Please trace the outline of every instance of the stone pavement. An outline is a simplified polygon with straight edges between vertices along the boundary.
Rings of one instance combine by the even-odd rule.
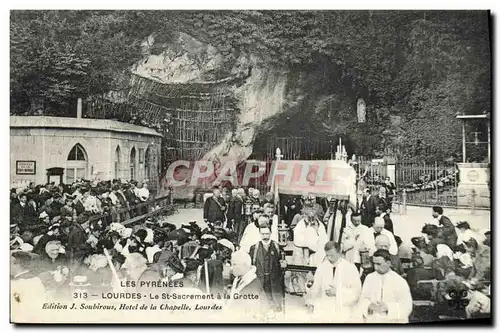
[[[398,213],[392,213],[391,217],[393,221],[395,234],[399,236],[406,243],[410,242],[411,238],[421,235],[420,231],[425,224],[433,222],[431,207],[425,207],[407,206],[407,215],[401,215]],[[491,216],[490,211],[482,210],[477,210],[473,216],[470,210],[460,209],[444,209],[444,215],[449,217],[455,224],[460,221],[468,221],[472,229],[482,233],[486,230],[490,230],[490,220]],[[179,213],[167,217],[167,220],[179,227],[181,224],[196,220],[202,229],[206,226],[203,220],[203,210],[198,208],[190,208],[186,209],[179,209]]]

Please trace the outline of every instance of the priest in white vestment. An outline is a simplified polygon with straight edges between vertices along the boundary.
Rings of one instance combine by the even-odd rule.
[[[355,265],[341,257],[340,249],[338,245],[332,241],[325,243],[324,249],[326,254],[326,258],[318,267],[315,273],[313,285],[308,291],[309,301],[313,306],[314,321],[321,322],[336,322],[341,323],[352,322],[357,318],[353,315],[361,292],[361,283],[358,271]]]
[[[372,256],[376,249],[375,246],[375,242],[372,230],[361,223],[361,213],[352,213],[351,216],[350,221],[344,229],[341,245],[341,250],[344,255],[346,260],[356,265],[359,271],[362,262],[361,260],[360,251],[368,251],[368,256]]]
[[[370,323],[408,323],[413,305],[410,290],[407,281],[391,269],[391,258],[388,250],[377,250],[373,255],[373,264],[375,272],[369,274],[364,282],[358,306],[358,315],[362,317],[365,322]]]
[[[389,231],[384,228],[385,224],[385,222],[382,217],[376,217],[373,225],[370,229],[373,234],[373,239],[375,240],[378,235],[384,235],[388,237],[389,239],[390,245],[389,250],[390,254],[395,255],[397,255],[398,251],[398,247],[394,236],[392,232]]]
[[[305,218],[301,219],[293,230],[294,234],[293,265],[305,265],[317,267],[323,260],[325,256],[324,247],[327,241],[327,236],[324,224],[316,218],[314,210],[305,207],[304,212]]]

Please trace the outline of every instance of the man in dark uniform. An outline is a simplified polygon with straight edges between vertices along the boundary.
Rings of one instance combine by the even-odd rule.
[[[286,203],[285,223],[286,223],[289,228],[290,226],[292,221],[295,215],[300,213],[302,209],[302,203],[300,199],[300,197],[296,196],[291,196]]]
[[[263,286],[267,298],[272,309],[278,312],[282,311],[282,307],[284,294],[284,282],[282,270],[285,264],[282,260],[280,248],[279,248],[278,244],[270,239],[271,231],[268,225],[259,227],[260,234],[262,240],[256,244],[251,246],[249,253],[252,259],[252,263],[256,268],[256,273]]]
[[[124,189],[123,193],[128,203],[129,207],[133,207],[138,204],[139,201],[136,196],[134,192],[135,185],[133,183],[129,184],[124,184]],[[130,217],[134,217],[138,215],[136,209],[132,209],[131,211],[130,209]]]
[[[205,221],[211,228],[214,222],[219,221],[226,221],[225,211],[226,209],[226,204],[224,200],[221,196],[220,191],[218,187],[213,187],[213,196],[207,198],[204,204],[204,214],[203,216]]]
[[[390,180],[390,177],[386,177],[384,185],[386,189],[387,199],[388,208],[392,210],[392,206],[393,200],[395,196],[396,192],[396,187],[394,183]]]
[[[377,216],[376,212],[376,208],[378,205],[378,199],[377,195],[376,190],[370,191],[372,189],[366,188],[361,206],[362,224],[368,227],[372,227],[376,216]]]
[[[236,233],[239,240],[243,234],[244,228],[245,228],[243,206],[244,208],[244,200],[241,195],[241,191],[236,190],[234,195],[231,200],[228,211],[228,218],[231,222],[232,227]]]

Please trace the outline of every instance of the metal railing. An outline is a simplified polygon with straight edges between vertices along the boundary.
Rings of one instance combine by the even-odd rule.
[[[96,221],[107,218],[111,216],[112,221],[115,222],[117,221],[117,217],[127,213],[132,213],[146,210],[146,214],[139,214],[124,221],[120,221],[123,225],[134,223],[146,218],[160,213],[171,208],[173,209],[172,198],[171,194],[170,194],[153,199],[131,206],[112,211],[97,215],[94,215],[89,218],[90,222]],[[155,206],[160,206],[160,208],[155,210]]]

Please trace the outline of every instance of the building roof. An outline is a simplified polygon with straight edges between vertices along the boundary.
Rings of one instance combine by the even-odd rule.
[[[102,119],[91,119],[81,118],[59,117],[32,116],[10,116],[10,128],[55,128],[88,129],[104,131],[108,131],[126,133],[134,133],[143,135],[156,136],[162,137],[162,135],[150,128],[131,124],[112,120]]]

